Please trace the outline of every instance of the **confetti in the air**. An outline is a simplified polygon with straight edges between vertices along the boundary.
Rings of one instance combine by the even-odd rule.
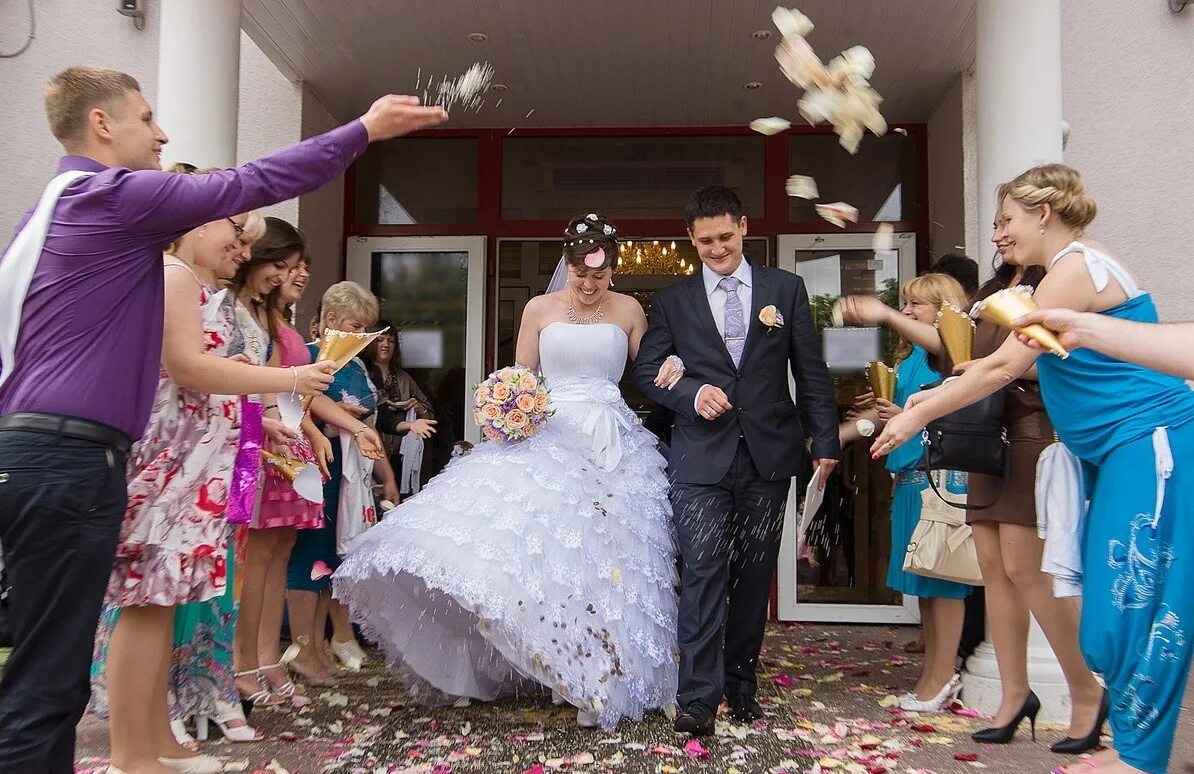
[[[487,61],[474,64],[459,77],[449,80],[448,76],[444,75],[437,86],[434,82],[436,77],[431,76],[423,93],[423,104],[428,104],[431,88],[434,87],[434,103],[449,113],[456,105],[466,110],[479,110],[494,75],[494,69]],[[418,71],[416,91],[422,81],[420,67]]]
[[[781,70],[790,81],[805,92],[797,105],[799,112],[812,126],[824,121],[833,125],[842,147],[855,154],[866,129],[879,136],[887,132],[887,125],[877,107],[882,99],[869,83],[875,68],[874,56],[863,46],[853,46],[824,65],[805,38],[814,26],[800,11],[779,7],[773,13],[773,20],[784,37],[774,53]]]
[[[836,202],[829,204],[818,204],[814,205],[817,212],[823,219],[839,227],[844,227],[847,222],[856,223],[858,219],[858,209],[844,202]]]
[[[786,182],[786,191],[788,196],[812,200],[818,198],[819,194],[815,179],[810,176],[802,175],[791,175]]]
[[[789,121],[779,117],[759,118],[749,124],[750,129],[764,135],[773,135],[788,129],[791,125]]]
[[[886,252],[894,250],[894,241],[893,226],[889,223],[881,223],[873,236],[872,243],[872,248],[875,253]]]

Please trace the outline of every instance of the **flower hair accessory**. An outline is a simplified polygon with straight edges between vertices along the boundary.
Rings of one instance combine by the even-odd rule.
[[[616,242],[617,228],[604,217],[596,213],[589,213],[582,217],[574,218],[568,225],[564,232],[564,244],[569,247],[612,241]]]
[[[584,259],[584,264],[590,268],[600,268],[606,263],[606,254],[604,248],[599,247],[587,254]]]

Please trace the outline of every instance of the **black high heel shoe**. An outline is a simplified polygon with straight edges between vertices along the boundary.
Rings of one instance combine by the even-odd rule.
[[[1012,720],[1006,726],[986,728],[973,733],[972,738],[976,743],[1005,744],[1012,742],[1019,726],[1026,717],[1030,723],[1031,737],[1035,742],[1035,721],[1041,708],[1040,701],[1034,692],[1030,691],[1022,706]]]
[[[1053,744],[1050,748],[1052,752],[1060,754],[1079,754],[1094,750],[1100,746],[1101,733],[1108,717],[1110,706],[1109,693],[1104,689],[1095,725],[1090,733],[1084,737],[1078,738],[1066,737]]]

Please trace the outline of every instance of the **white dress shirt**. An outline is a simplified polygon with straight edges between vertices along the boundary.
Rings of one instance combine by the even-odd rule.
[[[717,286],[724,277],[703,264],[702,269],[702,278],[713,318],[718,331],[724,341],[725,333],[725,311],[728,292]],[[741,282],[737,290],[744,316],[744,329],[748,330],[750,326],[749,316],[752,308],[752,270],[750,264],[743,258],[737,269],[730,275]],[[699,404],[700,396],[704,389],[711,385],[705,384],[697,391],[694,401],[694,410]]]

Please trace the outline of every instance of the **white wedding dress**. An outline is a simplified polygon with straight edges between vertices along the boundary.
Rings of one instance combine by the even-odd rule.
[[[541,366],[555,412],[534,437],[517,444],[480,443],[471,453],[455,459],[423,489],[350,544],[346,559],[333,578],[335,596],[350,607],[353,619],[380,645],[414,697],[429,704],[464,696],[484,700],[550,688],[612,730],[622,717],[635,720],[674,701],[677,677],[675,553],[665,463],[649,433],[621,398],[618,383],[627,362],[628,340],[622,328],[611,324],[577,325],[552,322],[540,335]]]

